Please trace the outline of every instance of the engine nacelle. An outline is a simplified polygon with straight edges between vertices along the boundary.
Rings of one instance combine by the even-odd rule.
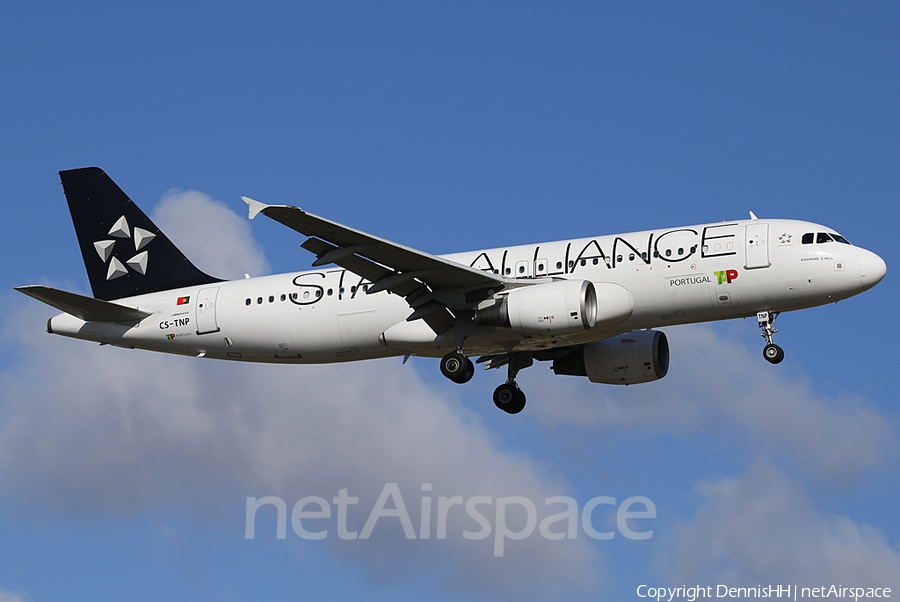
[[[590,329],[595,325],[598,311],[597,295],[593,283],[585,280],[562,280],[549,283],[515,288],[492,306],[478,310],[474,316],[478,325],[511,328],[515,333],[543,336],[555,336],[578,333]]]
[[[556,374],[587,376],[591,382],[609,384],[636,384],[658,380],[667,374],[669,363],[669,348],[666,336],[662,331],[636,331],[614,337],[589,343],[579,347],[570,355],[554,360],[552,368]]]

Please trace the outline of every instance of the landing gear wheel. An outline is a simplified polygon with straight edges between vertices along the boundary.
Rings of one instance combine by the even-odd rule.
[[[764,310],[757,312],[758,325],[762,331],[761,336],[767,341],[763,353],[764,358],[772,364],[778,364],[783,360],[785,355],[783,350],[773,342],[773,335],[778,331],[774,327],[774,323],[780,312],[771,312]]]
[[[471,379],[474,374],[474,366],[470,360],[461,354],[455,351],[449,353],[442,358],[440,364],[441,371],[444,376],[454,382],[461,384],[466,382]]]
[[[463,379],[460,384],[468,382],[474,375],[475,371],[475,367],[472,361],[468,358],[466,358],[466,371]]]
[[[526,402],[525,394],[515,384],[505,383],[496,388],[493,395],[493,399],[496,406],[500,409],[510,414],[516,414],[520,412],[524,409]]]
[[[776,344],[769,344],[765,346],[763,354],[766,360],[773,364],[777,364],[781,362],[784,358],[785,354],[783,350]]]

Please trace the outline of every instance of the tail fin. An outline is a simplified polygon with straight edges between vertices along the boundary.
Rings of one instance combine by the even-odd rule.
[[[182,287],[206,284],[220,281],[197,269],[122,190],[100,168],[92,167],[59,172],[94,296],[98,299],[109,300]]]

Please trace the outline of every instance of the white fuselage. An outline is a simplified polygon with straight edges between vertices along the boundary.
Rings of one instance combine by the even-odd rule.
[[[781,312],[821,305],[850,297],[875,285],[884,274],[882,260],[867,250],[839,242],[815,242],[819,233],[834,233],[832,229],[807,222],[791,220],[748,220],[520,246],[446,255],[446,259],[511,278],[591,280],[595,285],[613,283],[626,289],[633,307],[630,316],[615,324],[603,324],[587,331],[562,337],[537,337],[518,335],[508,328],[480,327],[462,343],[467,356],[570,346],[634,330],[678,324],[753,316],[759,311]],[[412,311],[405,299],[385,291],[367,294],[368,281],[342,268],[327,268],[178,289],[121,299],[115,302],[153,313],[139,322],[126,324],[87,322],[63,313],[48,322],[49,332],[105,343],[164,352],[243,361],[294,363],[324,363],[409,354],[438,357],[455,347],[452,331],[437,338],[422,320],[405,321]],[[813,243],[802,242],[812,234]]]

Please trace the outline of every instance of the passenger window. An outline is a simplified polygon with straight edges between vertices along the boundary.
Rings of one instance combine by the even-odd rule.
[[[592,261],[593,265],[598,265],[599,261],[599,259],[595,257]]]
[[[621,255],[617,255],[616,260],[619,264],[620,263],[623,261],[623,256]]]
[[[298,294],[296,292],[292,292],[294,293],[291,293],[290,297],[292,300],[296,300],[298,298]]]
[[[285,294],[281,294],[280,297],[280,301],[284,302],[286,300],[286,296]]]
[[[543,271],[544,269],[544,263],[543,265],[542,263],[538,265],[538,269],[539,271]]]
[[[351,286],[351,290],[350,288],[351,294],[355,294],[357,289],[357,287],[355,286]]]
[[[581,266],[586,266],[587,262],[586,259],[582,259],[581,262]]]
[[[269,303],[273,303],[274,301],[274,295],[270,295],[268,299]]]
[[[258,297],[257,302],[258,304],[262,304],[263,303],[263,299],[262,297]]]
[[[346,292],[345,291],[344,287],[340,287],[339,292],[340,295],[342,295]]]
[[[525,272],[525,267],[523,266],[519,266],[518,268],[518,272],[521,274]]]
[[[320,289],[316,289],[316,299],[321,298],[322,294],[322,290]]]
[[[308,290],[303,292],[303,297],[304,299],[308,299],[310,295]]]
[[[802,244],[812,244],[814,241],[814,233],[805,233],[802,237]]]
[[[657,250],[655,250],[653,254],[654,258],[659,258],[660,256],[659,251]]]
[[[635,256],[632,252],[630,255],[629,253],[629,261],[633,261],[635,260]]]
[[[647,252],[642,252],[641,255],[642,260],[646,261],[647,259]]]
[[[562,269],[562,262],[557,262],[556,267],[556,269]]]
[[[247,298],[244,304],[248,306],[251,305],[251,299],[249,298]]]
[[[816,240],[817,244],[821,244],[826,243],[833,242],[833,239],[829,235],[829,234],[821,232],[817,234],[817,238]]]
[[[509,267],[505,268],[505,273],[506,275],[510,275],[511,273],[511,269],[512,268]]]
[[[331,288],[330,287],[327,291],[327,295],[330,296],[334,295],[333,294],[333,289]]]
[[[665,252],[665,256],[667,257],[670,257],[672,253],[671,249],[667,249]]]
[[[683,248],[679,248],[678,251],[678,255],[680,256],[684,254],[684,250]]]
[[[568,267],[570,270],[575,267],[575,262],[572,260],[571,259],[568,263]]]

